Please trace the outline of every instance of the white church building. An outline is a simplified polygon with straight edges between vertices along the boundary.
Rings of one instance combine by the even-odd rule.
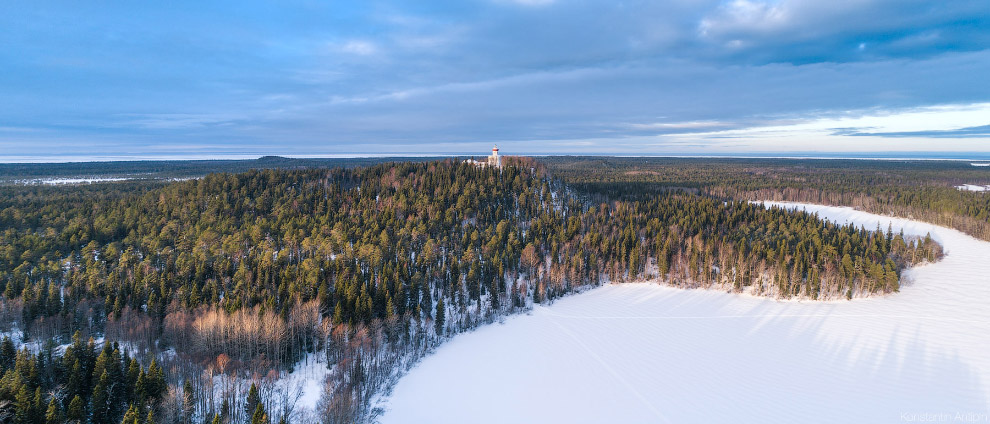
[[[491,155],[487,157],[485,161],[469,159],[466,162],[474,164],[478,166],[490,166],[495,167],[501,169],[501,159],[499,155],[499,149],[496,144],[492,149]]]

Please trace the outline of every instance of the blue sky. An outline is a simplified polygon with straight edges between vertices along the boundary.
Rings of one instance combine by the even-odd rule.
[[[0,161],[225,157],[483,153],[495,142],[508,154],[589,153],[649,155],[714,154],[792,155],[889,153],[893,156],[923,152],[990,154],[990,2],[983,0],[926,1],[896,0],[567,1],[559,0],[363,1],[287,1],[271,2],[57,2],[39,1],[6,3],[0,19]]]

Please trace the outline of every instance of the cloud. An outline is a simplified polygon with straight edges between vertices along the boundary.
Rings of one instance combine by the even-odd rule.
[[[972,149],[988,123],[930,111],[936,104],[957,108],[990,101],[990,88],[981,77],[990,73],[990,4],[984,0],[937,2],[914,0],[700,0],[597,2],[583,0],[513,4],[502,1],[381,2],[245,4],[235,9],[215,3],[134,4],[108,9],[78,3],[65,8],[19,7],[0,15],[0,62],[5,65],[0,77],[0,139],[17,146],[0,155],[43,153],[57,149],[81,152],[112,146],[133,155],[201,143],[219,154],[384,151],[419,152],[481,148],[493,141],[519,152],[646,152],[762,149],[801,137],[840,147],[893,148],[938,140],[938,148]],[[909,116],[910,111],[935,113],[909,119],[926,125],[911,127],[879,120],[884,116]]]
[[[380,49],[375,43],[365,40],[349,40],[339,45],[338,50],[342,52],[362,56],[370,56],[378,54]]]
[[[162,114],[126,115],[122,116],[123,120],[118,125],[122,127],[126,127],[159,130],[184,129],[193,129],[214,126],[226,126],[235,125],[239,119],[236,116],[212,113],[210,114],[199,114],[177,113],[175,114]]]
[[[726,34],[759,32],[764,33],[772,33],[786,27],[789,23],[793,23],[790,10],[783,5],[759,1],[741,0],[734,0],[719,7],[715,13],[702,19],[699,25],[699,32],[704,37],[718,37]]]
[[[808,63],[829,61],[840,62],[868,60],[887,57],[920,57],[954,51],[975,51],[984,49],[990,39],[985,28],[990,22],[990,5],[976,1],[945,2],[935,3],[918,0],[840,0],[828,2],[813,0],[732,0],[707,13],[698,23],[699,39],[709,48],[708,52],[715,57],[760,63],[775,62]]]
[[[495,0],[498,2],[504,3],[508,3],[525,6],[544,6],[552,4],[556,1],[554,0]]]
[[[912,131],[890,132],[853,131],[840,134],[838,135],[859,136],[884,137],[903,138],[907,137],[924,138],[986,138],[990,139],[990,125],[983,125],[981,126],[966,127],[957,129],[945,130]]]
[[[977,139],[990,139],[990,125],[966,126],[975,123],[987,122],[990,115],[990,103],[944,105],[883,111],[873,110],[846,111],[840,114],[768,125],[757,125],[718,131],[695,132],[670,135],[670,139],[684,141],[700,141],[739,140],[747,142],[752,151],[783,152],[803,151],[840,152],[886,151],[890,153],[920,151],[953,151],[976,152],[988,150],[982,146],[986,143]],[[941,139],[936,149],[932,144],[932,138]],[[715,148],[724,149],[732,144],[724,144]]]
[[[716,129],[731,126],[729,123],[717,121],[686,121],[684,122],[665,122],[643,123],[636,123],[628,124],[628,128],[635,130],[645,130],[666,131],[670,132],[679,131],[695,131],[701,129]]]

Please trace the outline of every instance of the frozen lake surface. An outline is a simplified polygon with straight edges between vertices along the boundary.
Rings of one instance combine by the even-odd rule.
[[[884,217],[842,208],[801,205],[829,220],[886,229],[889,223],[911,235],[929,233],[945,247],[945,260],[907,271],[901,292],[887,297],[834,302],[780,301],[712,291],[675,289],[647,283],[610,285],[558,300],[554,304],[454,338],[425,359],[398,382],[380,420],[384,423],[654,423],[727,422],[796,423],[987,422],[990,378],[990,243],[979,241],[957,231],[918,222]]]

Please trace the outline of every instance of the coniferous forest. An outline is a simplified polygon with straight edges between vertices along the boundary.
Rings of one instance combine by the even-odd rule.
[[[980,239],[990,240],[990,193],[961,190],[956,187],[965,184],[990,185],[990,166],[972,166],[968,161],[917,160],[775,159],[741,158],[648,158],[626,157],[540,157],[554,175],[583,190],[616,194],[642,194],[670,188],[684,188],[712,196],[742,200],[769,200],[802,202],[851,207],[868,212],[916,219],[956,229]]]
[[[179,182],[126,182],[65,187],[0,186],[0,325],[25,347],[19,350],[8,337],[0,346],[0,414],[17,423],[86,422],[100,423],[203,422],[354,422],[374,418],[376,400],[403,370],[448,337],[585,287],[611,282],[652,280],[679,287],[715,289],[770,297],[827,300],[897,293],[904,268],[941,258],[941,247],[929,238],[911,238],[884,228],[861,228],[826,223],[815,216],[746,202],[748,194],[804,193],[785,187],[740,182],[653,184],[632,174],[598,183],[578,179],[557,164],[507,157],[505,168],[480,167],[457,160],[376,164],[355,168],[319,168],[218,173]],[[270,384],[309,355],[324,356],[331,370],[315,417],[302,417],[294,407],[294,395]],[[899,194],[887,204],[931,211]],[[980,212],[952,208],[954,214],[981,220]],[[843,189],[840,180],[819,190],[821,196]]]

